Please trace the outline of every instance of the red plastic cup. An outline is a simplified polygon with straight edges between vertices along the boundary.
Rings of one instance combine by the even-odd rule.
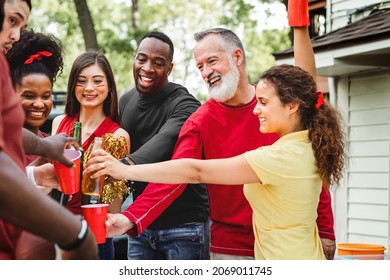
[[[288,20],[289,26],[293,27],[308,26],[310,25],[310,21],[308,5],[309,0],[289,0],[288,3]]]
[[[95,237],[97,244],[102,244],[106,242],[106,229],[105,222],[107,219],[108,208],[109,204],[89,204],[85,205],[82,205],[82,213],[88,225],[92,231]]]
[[[53,163],[57,177],[63,193],[67,195],[77,193],[80,189],[80,170],[81,152],[77,150],[71,149],[65,149],[64,153],[66,157],[74,162],[75,166],[70,168],[58,162]]]

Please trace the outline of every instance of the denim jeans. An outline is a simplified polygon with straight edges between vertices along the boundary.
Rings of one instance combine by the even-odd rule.
[[[98,244],[98,250],[99,258],[102,260],[114,260],[114,249],[113,238],[107,238],[106,241],[106,243],[100,244]]]
[[[158,230],[147,229],[144,231],[136,238],[128,237],[128,260],[151,260],[155,259],[168,260],[202,260],[209,259],[210,238],[209,221],[201,223],[187,223],[173,228]]]

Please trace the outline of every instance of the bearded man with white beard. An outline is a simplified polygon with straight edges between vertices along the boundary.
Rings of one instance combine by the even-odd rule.
[[[230,30],[222,28],[214,28],[205,31],[199,32],[194,35],[196,42],[194,53],[196,65],[208,87],[209,93],[211,98],[189,117],[182,127],[172,158],[218,159],[232,157],[266,145],[270,145],[279,138],[276,134],[259,134],[259,120],[252,114],[257,102],[255,95],[255,85],[250,84],[247,77],[245,52],[241,40]],[[219,259],[232,260],[245,260],[254,259],[254,236],[252,224],[252,210],[243,193],[243,186],[207,184],[207,188],[209,195],[211,231],[210,258],[215,260]],[[147,226],[173,201],[185,190],[187,184],[175,185],[149,183],[143,193],[127,210],[142,218],[129,225],[131,229],[135,225],[138,232]],[[318,217],[317,222],[322,242],[334,241],[333,218],[330,197],[323,189],[318,209]],[[113,223],[116,227],[120,225],[121,217]]]

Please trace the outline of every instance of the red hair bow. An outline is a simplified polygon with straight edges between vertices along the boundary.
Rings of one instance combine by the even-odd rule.
[[[47,51],[38,51],[37,53],[30,55],[28,59],[24,62],[25,65],[30,64],[35,60],[41,60],[43,56],[48,57],[52,56],[53,54],[51,52]]]
[[[319,110],[320,109],[322,105],[324,105],[325,102],[323,94],[321,91],[318,91],[316,97],[317,95],[317,101],[314,107],[315,107],[316,110]]]

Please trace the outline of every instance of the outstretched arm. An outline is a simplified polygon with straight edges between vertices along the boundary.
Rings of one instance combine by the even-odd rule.
[[[312,77],[316,80],[316,70],[314,53],[312,47],[308,30],[310,23],[308,5],[308,0],[288,0],[288,20],[289,26],[294,29],[294,55],[295,65],[300,67],[310,73]]]
[[[79,217],[77,217],[52,199],[33,186],[27,177],[11,159],[7,154],[0,150],[0,219],[3,220],[57,244],[72,244],[77,238],[82,229],[82,224]],[[88,231],[83,242],[76,248],[63,252],[62,257],[73,259],[97,259],[97,251],[95,241],[91,231]]]
[[[192,113],[196,111],[199,106],[201,105],[199,101],[191,95],[182,90],[183,92],[182,97],[172,102],[172,111],[169,116],[165,121],[165,123],[161,126],[156,134],[129,155],[123,159],[130,164],[142,164],[154,162],[158,162],[170,159],[172,155],[174,147],[181,129],[184,123]],[[126,115],[126,108],[122,114],[122,118],[131,117]],[[122,100],[122,104],[126,102],[126,100]]]
[[[133,165],[129,166],[121,163],[104,150],[100,149],[91,153],[91,157],[84,167],[84,173],[97,172],[90,176],[93,178],[103,175],[109,175],[116,179],[129,179],[139,181],[173,184],[188,183],[209,183],[216,184],[239,185],[259,182],[259,178],[242,155],[230,158],[222,159],[203,160],[189,159],[179,159],[150,164]]]
[[[71,137],[67,137],[64,133],[54,135],[46,138],[41,138],[36,135],[27,129],[23,128],[23,146],[25,150],[26,154],[42,156],[44,158],[50,161],[58,161],[69,167],[73,167],[73,162],[66,158],[64,154],[64,150],[66,146],[71,145],[77,148],[79,147],[77,141]]]
[[[294,27],[294,55],[295,65],[300,67],[310,73],[310,74],[316,82],[316,69],[314,52],[311,43],[307,25],[302,27]]]

